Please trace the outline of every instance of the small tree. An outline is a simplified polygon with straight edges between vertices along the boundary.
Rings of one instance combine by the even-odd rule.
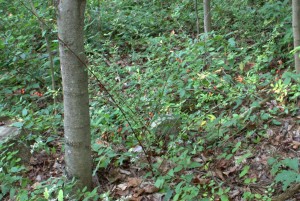
[[[89,190],[92,185],[92,169],[91,146],[90,128],[89,109],[88,84],[88,75],[85,66],[86,58],[84,52],[84,15],[86,3],[86,0],[60,0],[58,6],[58,30],[60,58],[63,86],[64,104],[64,122],[65,144],[65,154],[66,172],[68,177],[78,179],[78,187],[81,188],[86,186]]]
[[[298,0],[293,0],[292,3],[293,17],[292,24],[293,28],[294,42],[294,48],[299,47],[300,45],[300,23],[299,25],[300,19],[300,1]],[[300,64],[299,51],[296,51],[294,55],[295,65],[296,71],[299,75],[300,71]]]
[[[198,37],[200,33],[199,22],[198,7],[198,0],[194,0],[194,5],[196,17],[196,25],[197,37]]]
[[[212,28],[211,27],[211,13],[210,0],[203,0],[204,14],[204,32],[206,33],[210,32]]]

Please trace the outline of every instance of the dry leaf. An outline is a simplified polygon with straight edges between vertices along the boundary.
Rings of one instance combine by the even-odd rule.
[[[219,169],[226,169],[229,165],[230,162],[227,160],[223,159],[221,160],[220,160],[217,162],[216,167]]]
[[[201,178],[197,176],[198,177],[194,177],[192,181],[194,184],[202,184],[200,185],[208,184],[210,180],[209,179]]]
[[[108,145],[109,147],[109,143],[98,138],[97,140],[96,138],[96,144],[102,145],[107,147]]]
[[[240,194],[241,193],[240,190],[236,189],[234,191],[233,189],[230,193],[230,198],[234,198]]]
[[[243,83],[243,79],[244,80],[242,76],[240,75],[239,75],[234,79],[237,81],[241,83]]]
[[[123,191],[127,189],[128,186],[127,183],[124,183],[117,185],[117,189],[119,189]]]
[[[151,193],[158,192],[159,189],[153,185],[148,185],[144,187],[145,193],[149,193],[150,194]]]
[[[292,141],[292,148],[294,149],[298,149],[300,145],[300,142],[296,141]]]
[[[121,174],[123,174],[130,175],[131,173],[132,172],[125,170],[121,169],[119,170]]]
[[[234,166],[230,168],[229,169],[228,171],[224,171],[223,174],[225,174],[227,176],[231,173],[235,172],[237,168],[237,166]]]
[[[215,169],[215,173],[217,177],[218,177],[223,181],[225,181],[225,177],[224,179],[223,174],[221,170],[217,169],[216,171]]]
[[[128,178],[128,182],[127,183],[128,187],[136,187],[140,185],[142,181],[142,179],[138,178]]]
[[[144,193],[146,191],[144,189],[140,188],[136,188],[134,191],[133,197],[137,198],[138,197]]]

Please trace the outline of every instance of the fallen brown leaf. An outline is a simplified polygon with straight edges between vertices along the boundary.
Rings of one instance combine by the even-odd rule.
[[[144,187],[145,193],[150,193],[148,194],[158,192],[159,189],[153,185],[148,185]]]
[[[237,168],[237,166],[234,166],[230,168],[229,169],[228,171],[224,171],[223,174],[225,174],[227,176],[231,173],[235,172]]]
[[[221,170],[220,169],[216,169],[215,172],[216,176],[218,177],[223,181],[225,181],[225,179]]]
[[[142,179],[138,178],[128,178],[128,182],[127,183],[128,187],[136,187],[140,185],[142,181]]]
[[[201,178],[197,176],[193,178],[192,182],[195,184],[200,184],[205,185],[203,184],[208,184],[210,180],[209,179]]]
[[[292,148],[294,149],[298,149],[300,145],[300,142],[296,141],[292,141]]]

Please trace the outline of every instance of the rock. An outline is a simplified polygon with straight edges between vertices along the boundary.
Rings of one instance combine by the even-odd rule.
[[[4,141],[9,138],[13,137],[18,136],[21,134],[21,130],[15,127],[11,127],[4,125],[2,126],[0,126],[0,141]]]
[[[6,119],[4,117],[0,117],[1,121],[0,132],[0,143],[9,144],[14,144],[14,145],[9,147],[9,151],[13,152],[14,151],[18,151],[18,152],[15,156],[21,159],[21,164],[24,165],[28,165],[31,155],[30,150],[30,146],[20,140],[25,134],[22,129],[10,126],[13,122],[12,120]]]
[[[180,118],[174,116],[170,114],[169,114],[158,117],[155,121],[154,120],[151,124],[151,128],[152,130],[158,138],[169,136],[173,135],[176,136],[180,133],[180,128],[181,122]]]

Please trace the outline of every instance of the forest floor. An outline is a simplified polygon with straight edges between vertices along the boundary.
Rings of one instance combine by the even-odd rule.
[[[60,73],[55,9],[41,2],[45,7],[39,7],[45,22],[49,23],[49,33],[55,66],[55,79],[50,78],[47,52],[37,19],[26,9],[15,10],[24,6],[18,1],[2,1],[6,15],[3,19],[4,31],[0,38],[0,48],[4,67],[0,79],[0,113],[19,122],[16,127],[30,131],[26,137],[19,139],[20,144],[29,142],[32,154],[26,168],[19,166],[19,159],[9,151],[9,145],[0,145],[0,197],[10,201],[17,197],[20,201],[35,200],[66,200],[73,196],[79,200],[108,200],[157,201],[164,200],[239,201],[262,200],[267,201],[300,200],[300,178],[299,169],[300,141],[299,84],[300,76],[294,72],[292,17],[292,10],[289,1],[261,1],[255,4],[250,1],[232,1],[231,5],[223,1],[215,1],[213,7],[213,32],[197,34],[193,1],[115,1],[92,1],[87,4],[85,32],[85,48],[88,59],[89,87],[91,131],[94,166],[93,184],[96,192],[80,192],[74,195],[70,189],[74,185],[65,178],[64,169],[63,95]],[[165,117],[171,117],[171,126],[168,121],[164,130],[151,125]],[[52,90],[54,83],[58,88]]]
[[[224,183],[224,188],[230,187],[229,195],[231,200],[238,201],[242,200],[241,196],[244,191],[255,192],[261,194],[265,194],[270,187],[274,190],[274,194],[282,194],[282,189],[277,185],[272,185],[275,176],[270,174],[271,168],[268,164],[267,160],[272,157],[281,155],[282,159],[289,158],[299,158],[300,137],[299,133],[300,129],[298,124],[294,123],[299,119],[287,118],[277,119],[283,124],[280,126],[272,126],[266,131],[269,138],[262,139],[258,142],[248,143],[246,147],[238,152],[233,159],[216,159],[223,153],[223,149],[215,150],[208,149],[193,158],[194,161],[205,162],[210,161],[209,170],[211,177],[207,177],[203,178],[204,169],[198,168],[178,173],[178,180],[173,183],[180,182],[180,174],[187,174],[193,175],[193,184],[198,185],[209,184],[210,180]],[[97,175],[93,179],[95,187],[99,186],[99,193],[110,192],[115,201],[121,197],[134,201],[149,200],[158,201],[163,199],[164,194],[159,192],[159,189],[155,187],[153,179],[143,179],[147,172],[140,168],[139,161],[146,161],[145,155],[141,154],[139,159],[134,163],[127,161],[122,166],[117,168],[112,166],[99,171]],[[56,154],[50,155],[43,152],[34,154],[30,160],[30,165],[27,177],[36,182],[32,185],[33,190],[40,181],[62,176],[64,165],[64,158],[63,153],[59,151],[62,145],[61,141],[54,141],[52,144],[57,150]],[[248,173],[250,179],[255,179],[257,183],[246,185],[241,181],[241,169],[246,163],[250,168]],[[159,169],[164,174],[175,165],[172,162],[164,161]],[[289,195],[290,200],[300,200],[300,195],[299,191],[294,191],[292,195]],[[241,135],[235,137],[234,141],[243,141],[246,139],[242,131]],[[242,156],[251,150],[252,156],[241,158],[239,163],[235,162]],[[157,156],[152,158],[153,161],[164,160]],[[108,142],[98,140],[98,142],[109,146]]]
[[[246,191],[258,196],[253,200],[262,200],[261,195],[267,195],[277,201],[282,200],[300,200],[299,186],[288,183],[279,183],[285,179],[279,179],[280,182],[274,184],[275,174],[282,169],[292,169],[294,164],[298,165],[293,159],[299,158],[300,140],[300,134],[299,117],[285,114],[283,109],[277,101],[271,98],[264,99],[261,97],[261,101],[257,106],[250,108],[252,103],[248,101],[246,107],[251,109],[251,114],[260,114],[262,110],[271,110],[276,107],[279,108],[278,115],[260,122],[254,122],[248,121],[240,128],[232,128],[235,134],[226,139],[220,139],[219,146],[210,146],[210,144],[203,144],[204,150],[193,154],[191,161],[206,165],[197,168],[180,169],[171,175],[173,178],[169,188],[174,189],[182,180],[181,175],[191,175],[191,185],[200,186],[205,186],[202,190],[204,196],[206,192],[211,192],[212,195],[217,194],[210,183],[221,185],[228,196],[228,200],[238,201],[245,200],[242,197]],[[110,196],[115,200],[130,200],[135,201],[148,200],[159,201],[170,195],[158,188],[157,181],[150,176],[152,164],[160,164],[157,168],[161,175],[166,175],[177,166],[162,153],[157,153],[153,152],[146,157],[142,150],[141,146],[137,145],[131,148],[138,154],[134,158],[126,157],[121,165],[116,165],[117,157],[113,158],[106,168],[99,168],[93,179],[94,187],[98,187],[98,193],[110,192]],[[60,151],[63,143],[63,132],[60,130],[58,140],[52,141],[49,145],[50,148],[54,146],[56,150],[55,154],[47,154],[46,152],[36,153],[31,157],[29,170],[27,175],[34,183],[31,188],[33,188],[41,181],[62,176],[64,165],[64,157],[62,152]],[[107,136],[103,136],[97,139],[95,143],[103,147],[115,149],[113,151],[121,155],[129,151],[124,146],[112,144],[112,141],[107,140]],[[221,157],[228,149],[229,144],[235,145],[230,152],[229,157]],[[183,141],[176,144],[179,148],[186,146],[186,142]],[[283,174],[283,177],[293,177],[294,174]],[[223,200],[221,196],[216,196],[214,200]],[[203,131],[199,128],[198,132],[200,136]],[[290,190],[284,191],[282,190],[284,186]],[[260,132],[255,132],[255,128],[259,128]],[[284,196],[280,198],[273,197],[277,195]],[[44,133],[45,136],[50,135],[50,133]],[[95,152],[95,158],[99,157]],[[146,165],[150,161],[151,165]],[[179,152],[178,155],[183,154]]]
[[[190,185],[199,188],[199,192],[205,197],[215,200],[226,200],[238,201],[245,200],[245,191],[257,196],[251,200],[263,200],[264,194],[276,201],[287,200],[293,201],[300,200],[299,186],[292,183],[298,179],[298,163],[300,144],[300,135],[299,116],[286,113],[283,105],[275,100],[276,95],[265,98],[265,90],[272,93],[274,89],[268,85],[263,88],[264,92],[256,91],[261,97],[257,96],[255,100],[262,100],[253,106],[253,102],[245,100],[241,107],[249,108],[238,116],[242,126],[230,125],[228,134],[234,133],[226,138],[219,138],[213,141],[213,146],[209,140],[202,142],[202,151],[193,152],[188,162],[202,165],[189,168],[178,168],[178,164],[170,159],[165,151],[170,147],[164,147],[165,150],[147,152],[147,157],[143,151],[144,147],[137,144],[131,147],[131,151],[136,155],[125,154],[130,151],[122,144],[116,144],[108,139],[113,137],[104,132],[93,142],[105,149],[109,149],[116,154],[110,158],[105,167],[98,167],[96,162],[93,167],[97,170],[93,177],[93,184],[98,190],[99,195],[109,192],[110,198],[114,200],[130,200],[135,201],[150,200],[157,201],[164,200],[168,197],[175,196],[170,193],[163,191],[158,187],[165,181],[155,180],[157,174],[172,178],[169,184],[171,189],[181,188],[179,184],[183,181],[182,174],[190,178]],[[43,181],[50,181],[54,178],[62,178],[64,169],[63,136],[63,130],[59,129],[56,139],[46,144],[51,151],[52,147],[55,152],[34,152],[31,157],[26,172],[23,176],[30,179],[32,183],[26,190],[33,191]],[[189,146],[190,142],[194,146],[198,146],[197,142],[208,134],[203,127],[199,127],[195,134],[189,136],[184,140],[175,142],[178,150],[177,156],[187,154],[185,149],[178,149]],[[275,107],[277,112],[271,117],[253,121],[249,120],[249,115],[261,115],[266,111],[272,111]],[[51,129],[41,134],[46,138],[51,136]],[[216,186],[221,186],[227,196],[222,198],[222,194]],[[94,159],[103,157],[94,151]],[[122,90],[123,96],[131,96],[126,94],[126,90]],[[166,138],[164,144],[169,144],[170,139]],[[216,114],[220,113],[219,108],[215,107]],[[121,134],[120,126],[115,134]],[[123,155],[125,156],[120,164],[119,158]],[[132,64],[124,61],[124,66]],[[225,112],[231,113],[231,111],[224,108]],[[243,82],[239,78],[235,82]],[[145,124],[149,126],[149,118]],[[129,135],[127,130],[123,135]]]

